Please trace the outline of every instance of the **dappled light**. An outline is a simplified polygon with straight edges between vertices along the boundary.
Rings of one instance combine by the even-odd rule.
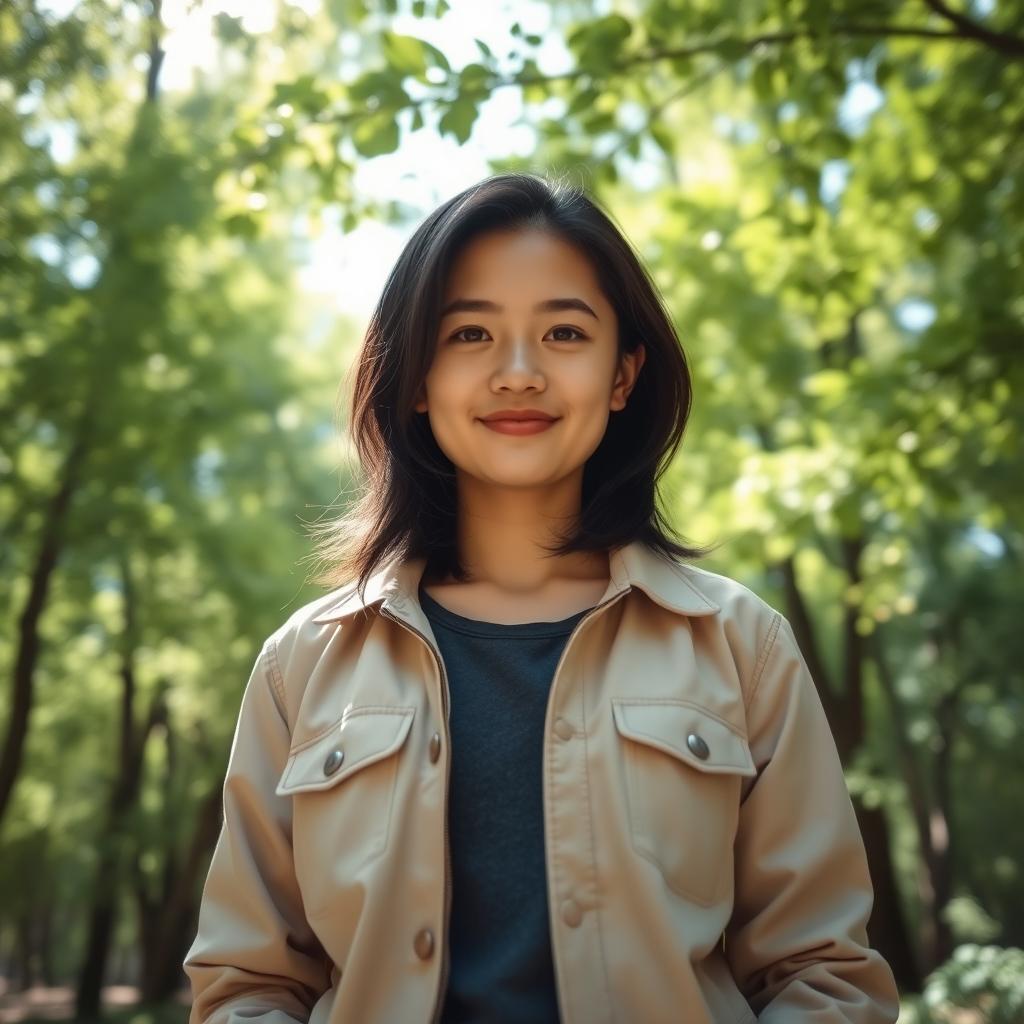
[[[221,814],[223,780],[245,681],[264,638],[325,589],[312,581],[310,529],[348,507],[362,481],[348,429],[350,374],[387,275],[416,225],[442,201],[495,171],[528,171],[582,183],[613,211],[662,293],[694,380],[687,438],[664,471],[660,499],[666,517],[696,544],[720,544],[701,566],[741,580],[789,619],[828,718],[864,839],[875,897],[868,938],[890,963],[904,1001],[899,1024],[1017,1024],[1024,1019],[1024,828],[1020,812],[1024,708],[1024,472],[1024,9],[1019,2],[607,2],[428,0],[13,0],[0,7],[0,515],[4,524],[0,701],[0,1022],[101,1018],[132,1024],[185,1024],[190,1000],[181,964],[192,937]]]

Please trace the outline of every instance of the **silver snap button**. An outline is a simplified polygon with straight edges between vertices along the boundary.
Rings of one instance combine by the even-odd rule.
[[[702,737],[694,733],[690,733],[687,738],[687,747],[699,758],[704,761],[709,755],[709,749],[707,744]]]
[[[325,776],[330,776],[339,768],[342,763],[344,755],[341,749],[336,748],[330,752],[324,762],[323,769]]]

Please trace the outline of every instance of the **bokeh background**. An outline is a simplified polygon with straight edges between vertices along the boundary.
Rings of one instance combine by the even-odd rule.
[[[419,220],[439,203],[493,171],[520,169],[565,176],[590,188],[618,219],[662,289],[693,368],[696,398],[686,442],[665,476],[664,505],[694,542],[726,541],[704,565],[743,580],[791,619],[829,715],[869,854],[877,898],[870,934],[898,974],[908,1021],[1024,1022],[1024,665],[1022,402],[1024,322],[1024,2],[1020,0],[520,0],[237,0],[5,0],[0,10],[0,596],[0,1020],[57,1018],[185,1021],[181,968],[220,817],[220,789],[242,688],[263,638],[317,594],[307,526],[342,509],[359,484],[339,398],[386,273]]]

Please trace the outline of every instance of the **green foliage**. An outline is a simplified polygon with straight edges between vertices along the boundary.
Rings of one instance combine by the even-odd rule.
[[[397,148],[399,140],[398,124],[390,114],[384,113],[362,119],[354,127],[352,137],[353,144],[360,155],[367,158],[392,152]]]
[[[529,158],[496,159],[493,167],[580,173],[637,241],[678,327],[693,374],[694,406],[686,445],[668,468],[662,494],[669,517],[694,541],[726,540],[715,568],[747,580],[781,607],[801,596],[815,631],[826,692],[846,687],[852,639],[874,644],[857,677],[866,730],[848,760],[850,788],[865,806],[885,809],[912,941],[927,965],[937,927],[952,939],[1020,946],[1024,889],[1024,828],[1011,814],[1024,768],[1021,603],[1024,344],[1024,61],[998,46],[1021,32],[1013,4],[965,15],[986,31],[967,31],[928,5],[787,0],[614,3],[596,17],[588,4],[551,4],[552,22],[573,62],[565,74],[542,71],[539,34],[508,25],[509,54],[481,39],[464,62],[387,16],[400,5],[331,0],[317,14],[283,3],[275,27],[258,34],[224,13],[213,20],[222,59],[186,93],[143,95],[150,44],[144,23],[99,0],[59,18],[24,0],[0,11],[0,515],[11,537],[0,553],[7,620],[16,624],[36,569],[47,517],[77,440],[87,448],[40,627],[33,721],[0,857],[0,930],[22,915],[60,913],[82,921],[101,853],[125,856],[132,897],[157,903],[192,842],[196,810],[220,777],[242,685],[259,642],[306,593],[295,567],[308,549],[296,517],[332,502],[330,419],[338,357],[303,342],[310,326],[291,288],[289,242],[303,216],[330,210],[348,232],[365,217],[409,217],[399,204],[366,201],[353,186],[359,162],[401,151],[405,125],[470,142],[488,98],[515,82],[538,142]],[[966,946],[932,977],[930,1019],[974,998],[1019,1014],[1020,951]],[[134,668],[137,729],[166,687],[167,715],[148,734],[138,803],[109,836],[105,814],[118,766],[119,704],[126,664]],[[79,928],[61,937],[58,970],[70,977],[82,942]],[[928,904],[937,864],[951,873],[944,906]],[[421,22],[445,16],[448,4],[414,1],[409,10]],[[15,628],[0,643],[6,676],[17,659]],[[68,129],[70,155],[56,156],[46,133]],[[341,44],[355,32],[361,45],[354,59]]]
[[[632,23],[620,14],[611,14],[593,21],[580,23],[567,37],[566,42],[573,52],[579,67],[583,69],[594,69],[603,71],[620,59],[626,44],[632,33]]]
[[[472,100],[461,98],[450,105],[439,120],[438,127],[441,133],[451,133],[460,144],[467,141],[471,133],[473,125],[478,115],[478,107]]]
[[[957,948],[952,957],[928,977],[921,1000],[915,1002],[909,1024],[950,1024],[964,1016],[957,1011],[975,1011],[978,1016],[969,1018],[989,1024],[1016,1024],[1024,1018],[1024,950],[968,944]]]
[[[0,106],[0,177],[5,195],[0,214],[0,512],[5,522],[3,610],[9,624],[0,646],[4,680],[0,728],[9,726],[10,690],[28,588],[45,568],[47,536],[57,555],[38,629],[32,709],[22,763],[0,842],[0,928],[6,942],[15,922],[71,922],[55,934],[49,960],[59,979],[75,977],[101,860],[120,864],[123,944],[133,943],[135,900],[162,907],[187,865],[195,838],[197,809],[219,786],[241,691],[260,641],[279,623],[280,610],[305,591],[296,565],[307,550],[296,517],[330,497],[323,442],[335,386],[335,370],[281,342],[303,323],[290,301],[285,242],[291,218],[255,190],[256,172],[232,173],[236,142],[245,138],[245,81],[227,82],[224,98],[133,93],[131,55],[148,52],[148,36],[123,30],[110,9],[98,3],[61,22],[29,16],[19,25],[0,10],[20,103]],[[138,801],[114,815],[110,802],[121,775],[122,707],[129,693],[132,735],[143,748]],[[273,102],[317,106],[326,89],[301,75]],[[75,126],[75,144],[60,158],[43,142],[46,128],[63,121]],[[63,487],[70,489],[69,511],[47,525]],[[288,150],[263,156],[283,177]],[[106,40],[90,50],[85,26]],[[69,459],[78,450],[82,463],[72,477]]]
[[[427,67],[427,51],[422,41],[412,36],[400,35],[386,30],[381,37],[384,56],[390,69],[418,76],[423,75]]]

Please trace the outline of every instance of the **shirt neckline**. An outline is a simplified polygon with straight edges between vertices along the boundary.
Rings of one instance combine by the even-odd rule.
[[[511,638],[516,637],[548,637],[569,634],[578,621],[591,609],[587,608],[558,621],[540,621],[517,623],[499,623],[467,617],[455,612],[441,604],[427,592],[421,583],[418,589],[418,595],[423,609],[428,618],[456,631],[475,636]]]

